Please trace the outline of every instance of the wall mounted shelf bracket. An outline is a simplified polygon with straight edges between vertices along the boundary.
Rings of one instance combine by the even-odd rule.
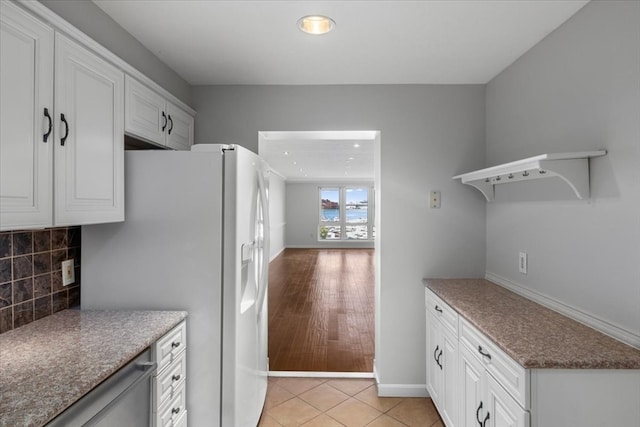
[[[471,185],[480,191],[489,202],[495,199],[495,185],[520,181],[556,177],[567,183],[574,192],[578,199],[584,199],[590,197],[589,174],[589,158],[606,155],[606,150],[594,151],[545,154],[491,167],[455,176],[452,179],[460,179],[463,184]]]

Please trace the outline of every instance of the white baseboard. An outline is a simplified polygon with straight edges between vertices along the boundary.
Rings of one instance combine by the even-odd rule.
[[[382,384],[379,380],[379,375],[376,366],[376,361],[374,358],[374,372],[373,372],[377,386],[379,397],[430,397],[426,389],[426,384]]]
[[[370,372],[329,372],[307,371],[269,371],[268,376],[271,377],[290,377],[313,378],[365,378],[370,379],[374,378],[374,373]]]
[[[540,304],[550,309],[588,326],[625,343],[640,349],[640,336],[629,331],[617,325],[611,323],[592,314],[588,313],[540,293],[530,290],[522,285],[488,271],[484,274],[486,279],[512,291],[515,293]]]
[[[377,385],[379,397],[427,397],[429,396],[427,392],[425,384],[384,384],[378,383]]]
[[[276,257],[280,255],[280,254],[287,248],[283,246],[277,253],[270,257],[270,258],[269,262],[273,261]]]

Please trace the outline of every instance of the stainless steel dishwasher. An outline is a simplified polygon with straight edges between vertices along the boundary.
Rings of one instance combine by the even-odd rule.
[[[151,379],[157,368],[157,364],[151,361],[151,353],[148,349],[104,381],[46,425],[48,427],[103,427],[126,426],[142,427],[151,425]]]

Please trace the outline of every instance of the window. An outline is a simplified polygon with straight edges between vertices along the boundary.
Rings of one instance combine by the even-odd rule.
[[[373,189],[369,187],[321,187],[319,191],[320,205],[320,218],[318,232],[318,240],[373,240],[373,212],[368,201],[372,199]]]

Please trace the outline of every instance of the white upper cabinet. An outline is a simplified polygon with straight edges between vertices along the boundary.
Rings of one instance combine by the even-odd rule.
[[[0,199],[0,230],[51,226],[52,222],[52,193],[51,176],[54,139],[53,130],[53,96],[54,32],[52,28],[37,20],[11,3],[2,1],[0,5]]]
[[[55,162],[55,204],[54,225],[74,225],[124,221],[124,73],[88,50],[60,34],[56,34],[55,85],[55,106],[57,129],[54,158]]]
[[[189,150],[193,142],[194,116],[127,74],[125,85],[126,89],[125,130],[127,134],[162,146],[166,146],[178,150]]]
[[[124,129],[124,73],[92,52],[55,31],[13,3],[2,1],[0,33],[1,127],[0,152],[0,230],[11,230],[120,221],[124,220]]]
[[[194,131],[194,118],[174,104],[167,100],[167,111],[168,121],[166,145],[177,150],[190,150],[191,145],[193,145]]]

